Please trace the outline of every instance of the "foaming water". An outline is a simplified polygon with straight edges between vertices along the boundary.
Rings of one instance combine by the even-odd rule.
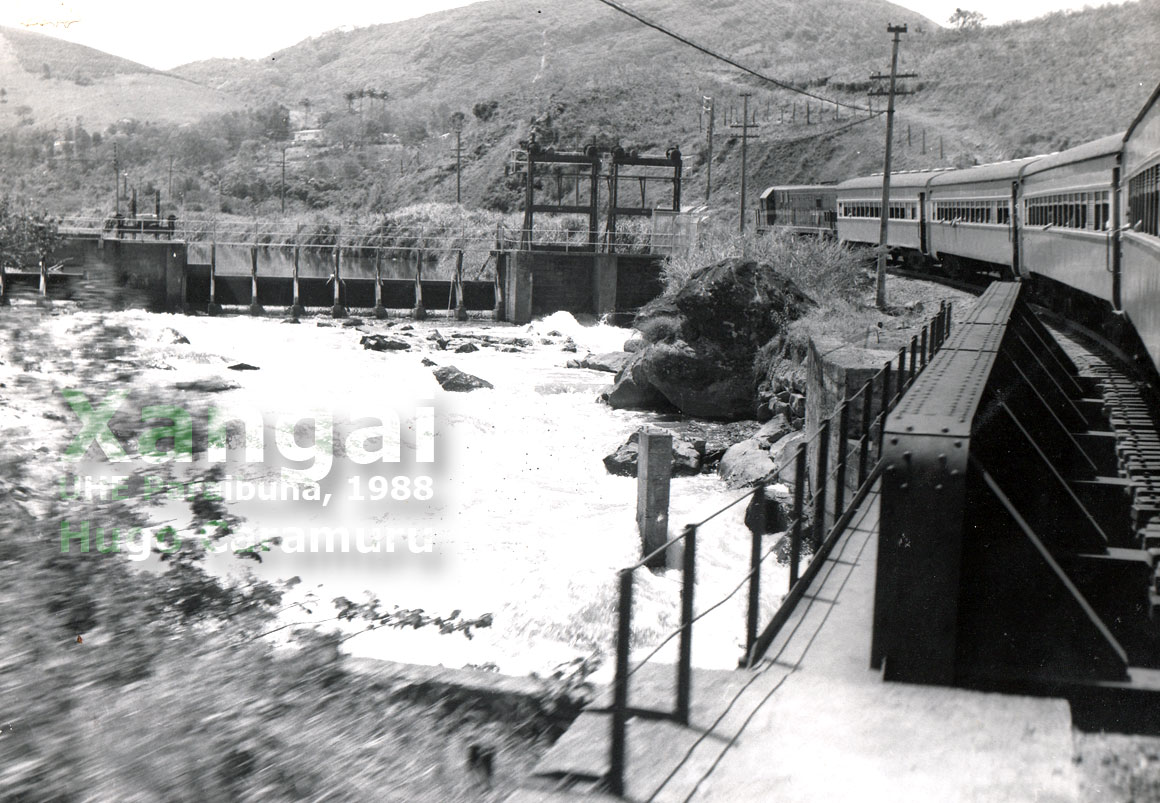
[[[209,375],[226,378],[240,385],[202,400],[223,407],[303,419],[324,410],[356,418],[394,412],[401,420],[401,463],[363,466],[362,475],[431,475],[435,495],[430,499],[355,503],[349,479],[332,475],[322,484],[333,496],[330,504],[233,502],[230,510],[245,518],[244,532],[260,537],[263,527],[398,528],[394,552],[287,553],[275,547],[257,565],[220,554],[209,559],[214,572],[249,570],[266,579],[302,578],[293,594],[318,598],[311,617],[295,610],[295,622],[333,617],[330,600],[341,595],[360,602],[368,591],[389,607],[420,608],[432,614],[494,615],[494,625],[467,639],[459,634],[441,635],[434,629],[369,631],[344,643],[353,654],[451,666],[494,664],[507,673],[541,672],[578,655],[610,652],[615,622],[617,569],[638,559],[641,550],[635,527],[636,480],[608,475],[601,460],[651,417],[642,413],[613,410],[596,400],[611,374],[562,367],[574,355],[561,349],[564,336],[576,342],[580,353],[619,350],[630,331],[594,323],[586,325],[562,312],[523,328],[480,322],[367,323],[362,329],[390,336],[411,324],[419,349],[376,353],[360,346],[362,332],[321,317],[290,326],[276,319],[186,317],[135,313],[117,314],[141,333],[149,383],[158,389]],[[749,540],[740,503],[701,530],[698,545],[698,609],[705,609],[741,583],[748,569]],[[634,623],[637,649],[648,649],[677,625],[680,573],[638,571]],[[745,591],[743,587],[696,630],[695,661],[702,666],[735,667],[743,632]],[[711,475],[673,479],[670,519],[673,529],[703,518],[739,496]],[[535,345],[512,353],[485,346],[472,354],[441,351],[426,337],[437,329],[445,336],[457,333],[531,339]],[[444,393],[423,358],[487,379],[495,387],[468,393]],[[435,407],[434,463],[413,462],[423,435],[415,433],[412,416],[423,406]],[[785,571],[769,560],[763,575],[766,620],[785,585]],[[249,465],[249,477],[277,477],[276,467]],[[169,326],[188,337],[190,344],[169,344],[163,333]],[[225,367],[241,360],[260,369],[236,373]],[[411,543],[405,534],[410,527],[431,535]],[[431,552],[412,552],[430,540]]]

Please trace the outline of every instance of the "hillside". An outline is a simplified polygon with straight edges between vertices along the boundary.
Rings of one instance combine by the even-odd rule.
[[[762,136],[750,148],[751,187],[780,182],[829,180],[880,169],[882,119],[856,124],[849,110],[828,108],[820,125],[816,100],[805,125],[806,98],[766,85],[599,4],[494,0],[405,22],[318,36],[259,61],[232,60],[187,64],[176,73],[253,100],[275,101],[334,125],[363,109],[344,95],[367,86],[388,90],[389,127],[415,148],[404,175],[378,194],[393,201],[447,196],[448,149],[431,138],[446,131],[449,114],[494,102],[496,115],[488,121],[468,116],[465,186],[469,203],[517,204],[519,194],[497,188],[509,151],[533,129],[560,147],[616,142],[655,151],[676,143],[685,154],[690,200],[703,184],[706,153],[700,110],[703,94],[718,99],[715,202],[736,194],[740,169],[737,144],[722,123],[728,106],[736,123],[742,91],[749,91]],[[909,86],[917,92],[899,101],[897,165],[902,169],[993,160],[1053,150],[1124,128],[1160,77],[1160,0],[1146,0],[969,32],[947,31],[907,10],[876,0],[846,0],[827,4],[763,3],[759,15],[750,0],[637,0],[630,7],[768,74],[847,103],[865,106],[870,74],[888,68],[887,22],[910,24],[901,49],[901,70],[920,74]],[[1109,58],[1109,52],[1130,54],[1130,59]]]
[[[22,125],[55,127],[74,123],[79,116],[88,127],[102,127],[124,118],[180,123],[195,120],[207,114],[223,112],[243,106],[240,98],[212,90],[195,83],[95,49],[66,42],[41,34],[0,26],[0,86],[4,91],[0,105],[0,130]]]
[[[534,131],[540,141],[566,150],[593,143],[660,151],[677,144],[685,156],[685,203],[703,200],[707,152],[701,108],[704,94],[717,100],[712,206],[733,209],[739,188],[740,150],[736,130],[744,91],[760,131],[749,147],[750,204],[762,187],[774,183],[829,181],[881,169],[883,118],[828,105],[762,82],[673,40],[599,3],[492,0],[414,20],[316,36],[261,60],[215,60],[184,65],[167,77],[116,72],[93,81],[167,80],[245,112],[205,113],[197,104],[155,99],[124,115],[147,121],[198,117],[194,128],[121,131],[121,158],[141,187],[168,187],[168,166],[176,163],[175,201],[194,214],[228,211],[271,215],[279,208],[282,151],[285,147],[287,211],[330,209],[340,214],[373,213],[421,201],[454,201],[454,137],[449,120],[457,112],[466,116],[463,132],[463,203],[513,212],[522,203],[518,177],[507,175],[511,152]],[[899,66],[919,75],[899,104],[895,163],[899,169],[967,164],[1053,150],[1125,128],[1160,77],[1160,0],[1145,0],[967,32],[951,31],[881,0],[837,0],[826,4],[771,0],[632,0],[629,7],[765,73],[843,103],[865,107],[870,74],[889,69],[888,23],[907,22]],[[73,205],[107,208],[113,185],[99,170],[90,181],[56,182]],[[324,143],[299,147],[289,141],[293,129],[322,127]],[[26,130],[8,150],[31,155],[45,150]],[[35,160],[17,171],[27,188],[43,168]],[[53,86],[63,82],[23,72],[27,80]],[[107,142],[92,158],[111,160]],[[53,109],[78,108],[79,102],[46,104]]]

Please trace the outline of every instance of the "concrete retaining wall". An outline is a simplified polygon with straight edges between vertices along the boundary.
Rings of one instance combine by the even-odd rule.
[[[504,289],[504,313],[507,320],[517,323],[526,323],[536,316],[563,310],[576,314],[602,314],[635,310],[660,294],[662,287],[660,279],[661,257],[646,255],[597,254],[586,252],[518,251],[502,253],[497,261],[501,285]]]

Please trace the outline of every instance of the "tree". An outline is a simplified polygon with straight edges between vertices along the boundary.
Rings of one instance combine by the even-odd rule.
[[[55,222],[46,216],[42,218],[14,208],[10,198],[0,196],[0,265],[7,266],[37,265],[58,247],[61,239]]]
[[[472,111],[474,116],[478,119],[484,122],[492,119],[498,107],[498,101],[494,100],[476,103],[473,107]]]
[[[966,31],[975,30],[981,28],[985,18],[982,13],[975,11],[971,11],[960,8],[956,8],[955,12],[948,20],[958,31]]]

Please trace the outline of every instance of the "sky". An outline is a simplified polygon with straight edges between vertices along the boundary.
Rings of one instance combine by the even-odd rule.
[[[472,0],[326,0],[322,2],[295,2],[291,0],[198,0],[194,3],[159,0],[0,0],[0,25],[31,30],[95,48],[162,70],[192,61],[218,57],[260,58],[312,36],[344,26],[363,26],[397,21],[468,4]],[[1103,5],[1102,0],[933,0],[893,0],[943,25],[958,5],[983,14],[990,25],[1018,19],[1030,19],[1057,10],[1078,10],[1087,5]],[[592,2],[595,8],[597,0],[542,0],[546,2]],[[633,0],[622,0],[631,8]]]

